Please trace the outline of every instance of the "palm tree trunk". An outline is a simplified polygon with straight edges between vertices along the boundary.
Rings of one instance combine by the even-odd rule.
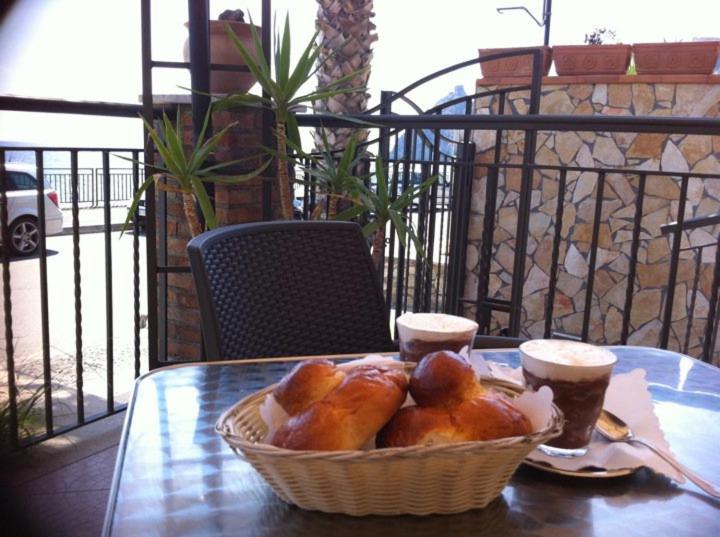
[[[190,230],[191,236],[195,237],[203,232],[198,215],[194,197],[191,193],[185,192],[182,193],[184,210]]]
[[[317,0],[318,6],[316,25],[319,35],[321,51],[319,58],[320,68],[317,73],[319,86],[324,86],[350,73],[359,72],[342,87],[362,87],[367,86],[373,54],[372,45],[378,38],[373,21],[373,0]],[[363,91],[337,95],[314,104],[316,112],[328,112],[342,114],[357,114],[366,110],[370,93]],[[331,150],[342,150],[347,144],[351,135],[355,133],[359,142],[363,142],[368,136],[368,130],[355,128],[327,128],[326,132]],[[315,134],[315,146],[320,151],[325,149],[319,129]]]
[[[320,220],[322,217],[324,212],[323,209],[323,204],[319,201],[311,213],[310,218],[312,220]]]
[[[288,166],[287,160],[283,159],[287,157],[287,139],[286,126],[283,122],[278,122],[276,128],[278,156],[278,190],[283,219],[290,220],[293,218],[293,211],[289,181]]]
[[[372,251],[372,257],[373,263],[378,271],[380,268],[380,263],[384,249],[385,243],[385,231],[384,226],[378,228],[376,232],[373,240]]]
[[[327,219],[331,220],[337,215],[338,200],[337,196],[333,195],[334,194],[329,194],[328,211]]]

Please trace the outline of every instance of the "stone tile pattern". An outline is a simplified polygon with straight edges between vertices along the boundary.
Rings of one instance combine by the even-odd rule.
[[[168,303],[167,318],[167,356],[176,359],[198,360],[201,355],[201,325],[199,308],[193,280],[191,274],[169,274],[167,290]],[[245,174],[255,169],[263,162],[258,148],[261,144],[262,110],[248,108],[241,111],[217,112],[213,115],[213,124],[216,131],[234,122],[214,157],[217,162],[245,159],[232,173]],[[262,220],[262,178],[257,178],[249,181],[231,185],[217,185],[215,189],[216,214],[220,226]],[[183,208],[181,194],[167,192],[167,265],[172,266],[189,266],[186,249],[190,234]],[[189,107],[181,107],[185,137],[184,144],[189,148],[192,143],[192,125]]]
[[[720,136],[711,136],[590,132],[538,132],[536,163],[540,165],[562,165],[720,174]],[[541,96],[541,114],[703,117],[720,116],[720,84],[656,83],[553,84],[546,80]],[[590,325],[591,341],[612,344],[620,341],[639,176],[608,174],[606,179]],[[657,346],[668,279],[671,239],[660,234],[660,226],[677,219],[680,179],[647,175],[633,307],[631,311],[629,344]],[[595,202],[597,174],[568,172],[556,295],[554,303],[553,330],[576,335],[581,333]],[[534,173],[527,268],[523,302],[522,336],[542,337],[558,196],[559,173],[550,170]],[[509,299],[521,174],[519,169],[508,169],[500,174],[489,296]],[[479,254],[484,210],[486,168],[481,165],[493,161],[495,131],[475,131],[477,155],[466,270],[466,297],[476,296]],[[670,348],[679,349],[684,342],[695,270],[695,251],[682,252],[674,298]],[[701,348],[711,286],[715,247],[704,249],[688,353],[697,356]],[[709,214],[720,210],[720,180],[693,179],[689,182],[686,218]],[[522,163],[524,132],[505,131],[502,136],[502,163]],[[682,234],[682,248],[716,242],[719,230],[706,228]],[[511,114],[527,114],[529,91],[509,94]],[[477,114],[497,113],[498,97],[482,97],[476,103]],[[507,318],[494,313],[494,329],[507,324]],[[499,87],[479,84],[477,92]]]

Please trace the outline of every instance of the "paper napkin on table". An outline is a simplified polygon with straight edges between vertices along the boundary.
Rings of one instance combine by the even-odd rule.
[[[646,447],[637,443],[609,442],[594,431],[587,455],[570,458],[548,456],[536,449],[527,458],[533,461],[546,463],[563,470],[577,470],[587,467],[594,467],[609,470],[615,470],[645,466],[680,483],[685,483],[685,478],[671,466]],[[631,427],[635,436],[649,441],[659,448],[667,452],[671,452],[655,412],[645,376],[646,370],[636,369],[630,372],[612,375],[605,397],[604,408],[617,415]],[[489,371],[492,376],[520,384],[524,384],[521,369],[485,361],[480,354],[473,354],[471,362],[478,374],[485,374]]]

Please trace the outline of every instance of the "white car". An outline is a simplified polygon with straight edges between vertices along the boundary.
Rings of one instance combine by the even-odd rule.
[[[37,181],[34,167],[13,163],[6,163],[5,167],[7,175],[8,222],[11,252],[15,255],[28,256],[36,253],[40,240],[40,233],[38,219],[37,192]],[[45,180],[44,184],[45,200],[45,223],[46,235],[59,234],[63,229],[63,215],[59,207],[58,193]]]

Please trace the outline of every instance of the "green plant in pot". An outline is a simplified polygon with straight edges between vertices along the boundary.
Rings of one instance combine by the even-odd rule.
[[[346,147],[340,152],[332,151],[324,127],[319,130],[324,149],[320,155],[305,154],[300,148],[289,142],[290,146],[308,163],[301,166],[307,175],[311,178],[309,182],[297,180],[298,183],[314,187],[316,191],[325,202],[318,203],[313,212],[312,219],[320,219],[325,212],[327,219],[333,219],[337,215],[340,202],[352,200],[360,180],[356,174],[356,170],[364,154],[357,151],[357,139],[355,135],[351,136]]]
[[[192,236],[196,236],[204,231],[197,209],[199,206],[206,228],[212,229],[218,226],[214,209],[205,187],[206,183],[231,184],[246,181],[260,175],[271,161],[266,162],[257,169],[248,174],[238,175],[221,174],[220,172],[243,161],[237,160],[214,164],[209,161],[224,136],[237,123],[230,123],[219,131],[208,137],[208,130],[213,109],[212,105],[207,111],[201,131],[194,145],[187,151],[183,145],[184,133],[179,109],[174,125],[165,113],[162,119],[162,128],[156,128],[143,118],[146,129],[163,163],[149,165],[158,172],[147,178],[137,191],[130,206],[123,230],[127,228],[131,220],[136,213],[139,203],[148,187],[153,184],[163,191],[178,193],[182,196],[184,213]],[[117,155],[126,160],[134,160],[123,156]]]
[[[286,17],[282,34],[276,33],[274,39],[274,72],[266,61],[260,38],[255,27],[251,27],[253,47],[248,47],[235,36],[231,36],[238,51],[268,97],[249,94],[231,94],[217,103],[221,109],[229,109],[242,106],[257,106],[271,109],[275,117],[275,125],[274,129],[277,143],[276,159],[278,164],[277,177],[277,185],[283,219],[293,219],[292,194],[288,168],[288,139],[296,148],[301,146],[298,126],[295,114],[297,110],[322,99],[343,93],[365,91],[365,87],[340,88],[345,82],[352,79],[357,73],[351,73],[329,84],[303,93],[303,86],[312,79],[319,68],[317,64],[320,50],[316,45],[317,31],[311,39],[295,64],[291,65],[291,42],[289,18]]]
[[[385,244],[387,224],[393,223],[398,239],[403,246],[407,247],[408,239],[412,241],[414,245],[419,259],[424,259],[425,255],[421,244],[414,229],[412,219],[408,213],[413,202],[425,193],[437,179],[437,175],[427,178],[418,186],[410,186],[393,199],[391,189],[386,177],[382,158],[378,157],[376,161],[375,175],[377,192],[362,179],[356,179],[355,186],[352,192],[352,199],[355,205],[335,216],[335,220],[352,220],[364,215],[370,220],[363,228],[364,235],[372,238],[372,259],[377,269],[380,265]]]

